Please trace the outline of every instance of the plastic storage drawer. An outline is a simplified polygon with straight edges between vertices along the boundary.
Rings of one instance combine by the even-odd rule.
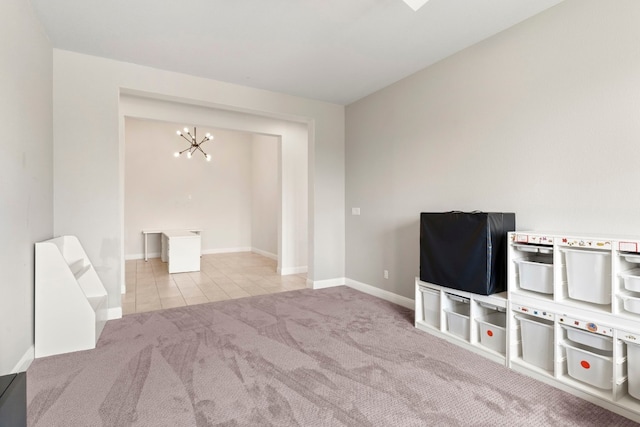
[[[505,354],[506,348],[506,335],[505,331],[506,327],[506,314],[502,312],[494,312],[482,318],[477,319],[481,331],[480,340],[481,344],[486,347],[501,354]]]
[[[469,341],[469,324],[470,320],[469,315],[465,313],[468,312],[468,304],[459,304],[449,308],[445,308],[444,310],[446,314],[448,330],[452,334]]]
[[[594,333],[562,325],[563,329],[565,329],[567,333],[567,338],[573,342],[589,346],[600,350],[609,351],[613,351],[613,338]]]
[[[575,249],[564,249],[566,260],[566,268],[569,297],[573,299],[590,302],[597,304],[611,304],[611,254],[608,252],[600,252]]]
[[[519,273],[519,284],[520,288],[546,294],[553,294],[553,264],[549,264],[545,263],[522,260],[515,260]]]
[[[620,276],[623,280],[625,289],[634,292],[640,292],[640,269],[633,269],[620,274]]]
[[[425,323],[431,326],[439,327],[440,321],[440,291],[421,287],[420,290],[422,296],[423,318]]]
[[[517,315],[516,318],[520,320],[522,340],[522,356],[524,361],[538,367],[548,371],[553,371],[554,366],[554,345],[553,322],[543,319],[532,319]]]
[[[627,342],[628,381],[628,393],[633,397],[640,400],[640,344],[636,344]]]
[[[623,301],[623,305],[625,310],[631,312],[640,314],[640,297],[636,297],[629,295],[619,295],[619,296]]]
[[[567,356],[567,365],[568,373],[571,377],[601,389],[612,389],[612,379],[613,369],[611,352],[584,347],[578,344],[574,346],[566,343],[562,345],[566,348]]]

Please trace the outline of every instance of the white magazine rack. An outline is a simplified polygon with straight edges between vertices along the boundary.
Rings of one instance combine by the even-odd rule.
[[[35,358],[94,348],[107,320],[107,293],[77,237],[73,236],[62,236],[35,244]]]

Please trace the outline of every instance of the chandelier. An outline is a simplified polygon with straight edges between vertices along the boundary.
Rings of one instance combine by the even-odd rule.
[[[179,157],[181,155],[186,152],[187,159],[190,159],[196,151],[201,152],[205,157],[207,161],[211,161],[211,155],[206,153],[202,150],[201,145],[205,142],[214,139],[214,136],[209,133],[206,133],[204,138],[199,142],[197,142],[196,127],[193,128],[193,134],[190,133],[188,128],[184,127],[183,132],[178,130],[177,135],[182,137],[190,143],[189,147],[181,151],[173,153],[175,157]]]

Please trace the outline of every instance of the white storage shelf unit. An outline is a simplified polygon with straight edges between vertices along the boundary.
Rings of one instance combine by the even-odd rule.
[[[640,238],[588,236],[535,232],[513,232],[508,234],[507,269],[508,292],[490,297],[448,289],[416,280],[416,327],[439,336],[492,359],[506,364],[509,368],[533,377],[609,409],[640,423]],[[487,332],[484,322],[488,320],[491,332],[504,325],[505,349],[492,347],[495,343],[482,342],[483,334]],[[504,324],[494,310],[485,309],[482,303],[495,307],[507,307]]]
[[[41,357],[94,348],[107,320],[107,293],[79,241],[75,236],[63,236],[35,244],[35,357]]]
[[[640,421],[640,372],[640,353],[634,361],[635,343],[640,341],[640,243],[636,238],[568,235],[559,233],[513,232],[508,235],[508,281],[510,329],[508,339],[509,367],[530,375],[597,403],[636,421]]]
[[[511,328],[509,332],[509,366],[515,370],[556,386],[640,422],[640,353],[634,361],[629,355],[640,349],[640,332],[630,333],[629,328],[637,331],[638,325],[628,321],[616,321],[612,316],[606,317],[595,313],[533,300],[521,299],[517,302],[510,300]]]
[[[509,234],[508,261],[508,290],[510,295],[518,295],[531,297],[598,312],[640,321],[640,241],[622,238],[583,237],[559,234],[514,232]]]
[[[415,324],[416,328],[439,336],[500,363],[506,363],[506,327],[507,318],[506,313],[507,307],[506,292],[487,296],[479,295],[443,287],[421,281],[416,277],[415,293],[416,309]]]

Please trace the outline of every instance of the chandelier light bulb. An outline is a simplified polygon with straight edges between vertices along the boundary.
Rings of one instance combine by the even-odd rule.
[[[192,155],[191,152],[188,152],[187,154],[187,158],[190,159],[191,159]]]
[[[176,158],[180,156],[180,153],[179,152],[175,152],[174,154],[174,158],[175,156]]]
[[[211,161],[211,155],[209,154],[206,155],[206,160],[209,161]]]
[[[181,136],[182,135],[181,131],[177,130],[179,131],[176,132],[178,136]]]
[[[184,129],[183,129],[185,133],[189,134],[189,129],[185,127]]]

